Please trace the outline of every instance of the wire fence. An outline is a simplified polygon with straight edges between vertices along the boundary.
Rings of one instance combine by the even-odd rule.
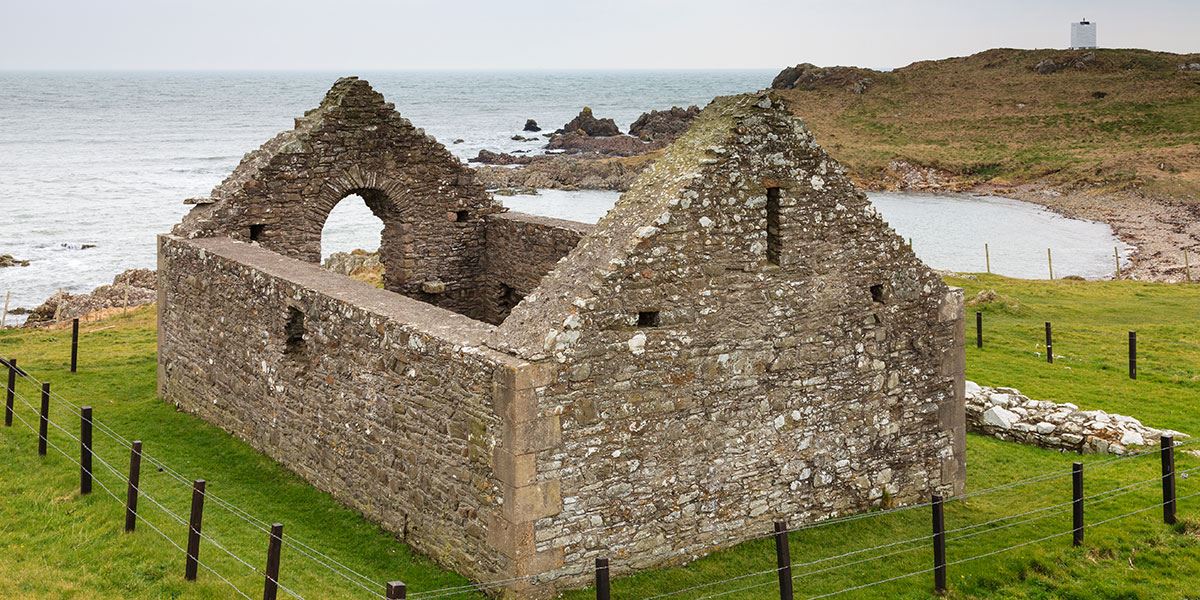
[[[935,589],[944,589],[945,569],[1071,534],[1082,540],[1082,506],[1093,508],[1142,492],[1157,483],[1162,487],[1163,501],[1151,504],[1140,501],[1136,508],[1085,525],[1090,529],[1160,508],[1165,523],[1175,523],[1177,503],[1200,494],[1176,495],[1176,478],[1187,479],[1199,466],[1176,470],[1175,448],[1189,444],[1165,437],[1161,447],[1087,462],[1088,473],[1111,471],[1110,480],[1131,470],[1114,468],[1148,456],[1160,456],[1162,476],[1143,478],[1084,495],[1079,483],[1071,500],[1016,511],[948,529],[937,523],[945,507],[1008,493],[1020,493],[1022,501],[1044,496],[1035,488],[1067,478],[1082,478],[1082,463],[1076,463],[1071,470],[1058,469],[949,498],[934,497],[929,501],[896,508],[835,517],[791,527],[778,522],[773,532],[751,533],[714,544],[723,547],[774,537],[776,544],[776,566],[683,585],[674,589],[620,596],[645,600],[668,598],[721,598],[747,593],[759,598],[771,586],[777,586],[781,600],[794,600],[792,582],[809,581],[811,589],[819,589],[821,582],[811,583],[816,576],[835,576],[834,581],[844,581],[847,568],[911,561],[916,552],[935,550],[932,566],[806,596],[811,599],[836,596],[933,573]],[[250,598],[251,588],[236,582],[250,574],[261,579],[264,598],[273,599],[276,591],[301,600],[305,597],[279,577],[279,548],[285,546],[348,586],[338,593],[378,598],[448,598],[471,594],[489,594],[518,584],[529,588],[550,579],[543,573],[415,591],[410,595],[402,582],[374,579],[300,540],[282,536],[282,525],[273,525],[207,490],[202,481],[191,479],[154,456],[140,452],[140,446],[91,415],[91,410],[60,395],[51,386],[9,361],[0,359],[0,367],[8,368],[10,375],[42,387],[41,407],[14,386],[6,386],[6,422],[14,419],[37,436],[40,450],[52,449],[80,468],[82,481],[95,482],[102,491],[163,539],[189,563],[210,574],[239,597]],[[787,540],[810,531],[873,520],[877,523],[892,517],[901,518],[930,509],[935,514],[933,531],[804,560],[792,560]],[[122,448],[134,452],[161,471],[171,483],[193,490],[192,514],[190,519],[138,483],[132,470],[128,475],[92,448],[90,431],[94,428]],[[246,558],[210,532],[202,532],[196,499],[210,501],[243,525],[269,537],[266,568]],[[1072,511],[1073,528],[1009,543],[997,548],[983,543],[1002,532],[1060,517]],[[598,560],[594,574],[597,600],[610,600],[610,567],[607,558]],[[79,435],[48,415],[49,400],[70,408],[70,415],[81,418]],[[130,506],[130,498],[145,498],[169,525],[163,526]],[[79,459],[50,439],[49,428],[80,446]],[[960,558],[946,560],[947,542],[977,551]],[[101,474],[125,481],[130,489],[126,498],[121,498]],[[215,550],[226,561],[200,560],[202,543]],[[180,526],[189,539],[186,548],[166,529]],[[597,534],[619,525],[613,524],[581,532]],[[231,575],[226,566],[243,570],[243,575]],[[37,414],[37,424],[24,417]],[[101,468],[91,469],[92,457]]]

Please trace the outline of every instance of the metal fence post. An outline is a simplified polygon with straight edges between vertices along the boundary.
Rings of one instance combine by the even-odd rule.
[[[1082,546],[1084,539],[1084,494],[1083,463],[1079,462],[1075,462],[1072,469],[1073,491],[1073,546]]]
[[[788,536],[788,530],[786,522],[777,520],[774,524],[774,530],[777,566],[777,572],[779,584],[779,594],[781,600],[794,600],[793,584],[791,572],[791,560]]]
[[[127,490],[126,509],[125,532],[132,532],[136,530],[137,513],[140,479],[140,467],[142,452],[142,444],[141,440],[134,440],[131,445],[129,476]]]
[[[72,321],[72,336],[71,349],[70,370],[71,374],[77,372],[78,343],[79,339],[79,319],[75,317]]]
[[[1054,358],[1052,338],[1052,327],[1051,322],[1045,322],[1045,330],[1046,350],[1047,362],[1052,364],[1054,362]]]
[[[1160,439],[1162,471],[1163,513],[1164,524],[1173,525],[1177,522],[1176,515],[1176,498],[1174,444],[1173,437],[1164,435]]]
[[[198,559],[206,483],[205,480],[194,480],[189,529],[185,568],[185,579],[189,581],[196,581],[198,569]]]
[[[983,349],[983,316],[981,311],[976,311],[976,342],[977,348]]]
[[[1129,372],[1130,379],[1137,379],[1137,338],[1136,331],[1129,331],[1128,336]]]
[[[93,454],[92,445],[92,407],[84,405],[81,409],[80,440],[80,495],[86,495],[92,491],[92,458]]]
[[[406,585],[400,581],[394,581],[386,583],[386,600],[406,600]]]
[[[7,361],[8,369],[5,411],[5,426],[11,426],[13,421],[13,413],[17,367],[17,359],[10,359]]]
[[[39,421],[39,437],[38,452],[39,456],[45,456],[47,453],[48,432],[50,392],[50,383],[47,382],[42,384],[41,401]]]
[[[934,552],[934,567],[935,591],[940,594],[947,590],[946,577],[947,567],[946,562],[943,496],[935,494],[932,498],[932,517]]]
[[[264,584],[263,600],[276,600],[277,595],[283,530],[283,524],[276,523],[271,526]]]
[[[597,558],[595,561],[595,576],[596,600],[610,600],[611,595],[609,577],[609,562],[607,558]]]

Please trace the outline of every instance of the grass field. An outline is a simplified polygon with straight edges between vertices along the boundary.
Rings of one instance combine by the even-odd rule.
[[[965,184],[1042,182],[1080,186],[1138,187],[1182,199],[1200,199],[1200,73],[1180,71],[1179,64],[1199,61],[1200,57],[1132,49],[1103,49],[1090,51],[1095,59],[1054,73],[1040,74],[1033,69],[1040,61],[1077,59],[1088,55],[1087,51],[993,49],[966,57],[920,62],[893,71],[870,73],[872,83],[864,94],[854,94],[839,83],[789,91],[795,112],[807,121],[822,145],[860,180],[879,182],[889,162],[896,159],[947,171]]]
[[[1089,528],[1084,548],[1071,548],[1069,506],[1047,509],[1070,499],[1070,463],[1081,458],[970,435],[968,442],[969,494],[1050,472],[1056,477],[948,503],[946,512],[951,598],[1197,598],[1200,567],[1200,495],[1200,470],[1179,482],[1181,524],[1162,525],[1156,455],[1116,460],[1106,456],[1086,456],[1088,496],[1135,485],[1087,503],[1089,523],[1140,512]],[[981,384],[1015,386],[1030,396],[1133,415],[1151,425],[1200,434],[1200,287],[1129,282],[1021,281],[983,276],[950,281],[965,288],[969,299],[982,289],[995,290],[998,300],[967,310],[985,312],[985,349],[968,346],[968,376]],[[374,581],[405,580],[415,594],[465,582],[411,553],[403,544],[228,435],[155,399],[154,311],[147,309],[84,326],[80,374],[67,374],[68,330],[0,331],[0,356],[16,356],[33,375],[49,380],[64,397],[94,407],[95,418],[125,436],[145,441],[145,452],[191,478],[207,478],[210,494],[238,505],[263,521],[285,523],[285,537],[301,540]],[[52,449],[46,459],[36,457],[36,435],[17,422],[0,439],[0,598],[230,598],[239,595],[203,569],[198,583],[183,582],[183,553],[142,523],[137,534],[122,534],[123,508],[99,487],[89,497],[78,497],[78,466]],[[881,580],[900,579],[837,596],[851,598],[928,598],[931,591],[928,508],[920,507],[802,530],[791,535],[797,598],[809,598]],[[774,551],[769,538],[742,544],[684,566],[614,580],[613,598],[642,599],[675,591],[673,598],[770,598],[775,592]],[[281,582],[305,598],[366,598],[370,595],[285,546]],[[204,532],[261,570],[268,537],[210,501],[205,513]],[[200,558],[251,597],[261,596],[262,578],[206,542]],[[144,462],[143,490],[185,517],[190,489]],[[143,498],[140,512],[181,545],[187,530]],[[129,451],[97,431],[96,452],[124,472]],[[1139,380],[1126,377],[1126,332],[1136,328],[1140,339]],[[1056,363],[1045,364],[1041,323],[1054,322]],[[74,432],[79,420],[56,400],[50,416]],[[124,483],[97,462],[98,479],[123,498]],[[64,432],[52,430],[49,440],[74,456],[78,447]],[[1200,467],[1200,460],[1183,447],[1177,459],[1180,472]],[[22,382],[17,391],[36,405],[36,387]],[[18,414],[36,427],[36,413],[17,401]],[[565,595],[576,600],[593,596],[585,590]],[[718,586],[705,584],[762,571]],[[620,556],[613,556],[614,570],[620,575]]]

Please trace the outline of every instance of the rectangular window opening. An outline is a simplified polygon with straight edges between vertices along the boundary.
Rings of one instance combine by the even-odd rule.
[[[638,327],[660,327],[660,311],[642,311],[638,313]]]
[[[285,327],[285,354],[297,354],[303,351],[305,347],[305,316],[302,311],[295,307],[288,307],[288,318]]]
[[[780,187],[767,188],[766,217],[766,223],[767,245],[766,254],[768,262],[774,265],[781,265],[781,251],[780,220]]]
[[[264,224],[251,224],[250,227],[249,236],[251,241],[259,241],[264,233],[266,225]]]
[[[455,212],[456,222],[464,222],[468,221],[470,216],[469,211],[465,210],[460,210]]]
[[[882,284],[875,284],[870,287],[870,291],[873,302],[880,303],[884,303],[886,299],[885,296],[885,291]]]

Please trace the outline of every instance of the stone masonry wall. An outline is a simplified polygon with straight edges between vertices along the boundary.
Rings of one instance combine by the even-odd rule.
[[[770,530],[772,521],[807,522],[875,507],[924,501],[933,493],[956,494],[965,484],[963,393],[962,296],[924,266],[816,145],[808,131],[769,96],[714,100],[692,127],[496,331],[492,343],[529,359],[558,362],[558,374],[537,405],[541,415],[558,420],[560,443],[538,454],[537,480],[560,489],[561,510],[536,522],[537,555],[560,564],[555,585],[585,584],[592,558],[610,556],[615,574],[681,561]],[[778,215],[770,216],[768,206],[777,201]]]
[[[318,107],[297,119],[294,130],[283,132],[244,158],[235,171],[206,197],[191,200],[197,205],[172,232],[186,238],[221,236],[257,243],[270,250],[305,261],[320,262],[322,229],[331,210],[348,195],[357,194],[383,223],[380,251],[387,289],[472,316],[478,316],[478,278],[482,270],[485,216],[504,210],[475,180],[473,172],[440,144],[395,111],[367,82],[352,77],[338,79]]]
[[[505,500],[517,506],[523,494],[515,485],[512,458],[497,466],[494,453],[499,446],[520,449],[530,444],[506,428],[500,413],[511,409],[514,393],[529,377],[521,361],[478,346],[491,326],[250,245],[223,238],[188,240],[167,236],[159,239],[159,380],[160,396],[240,437],[344,503],[364,513],[439,562],[477,579],[493,579],[515,568],[516,546],[491,531],[494,523],[522,522],[505,511]],[[295,314],[303,314],[303,333],[297,338],[289,324]]]
[[[594,226],[576,222],[512,212],[490,215],[487,219],[484,273],[480,285],[481,320],[496,324],[503,321],[518,301],[533,292],[560,259],[567,255]]]

